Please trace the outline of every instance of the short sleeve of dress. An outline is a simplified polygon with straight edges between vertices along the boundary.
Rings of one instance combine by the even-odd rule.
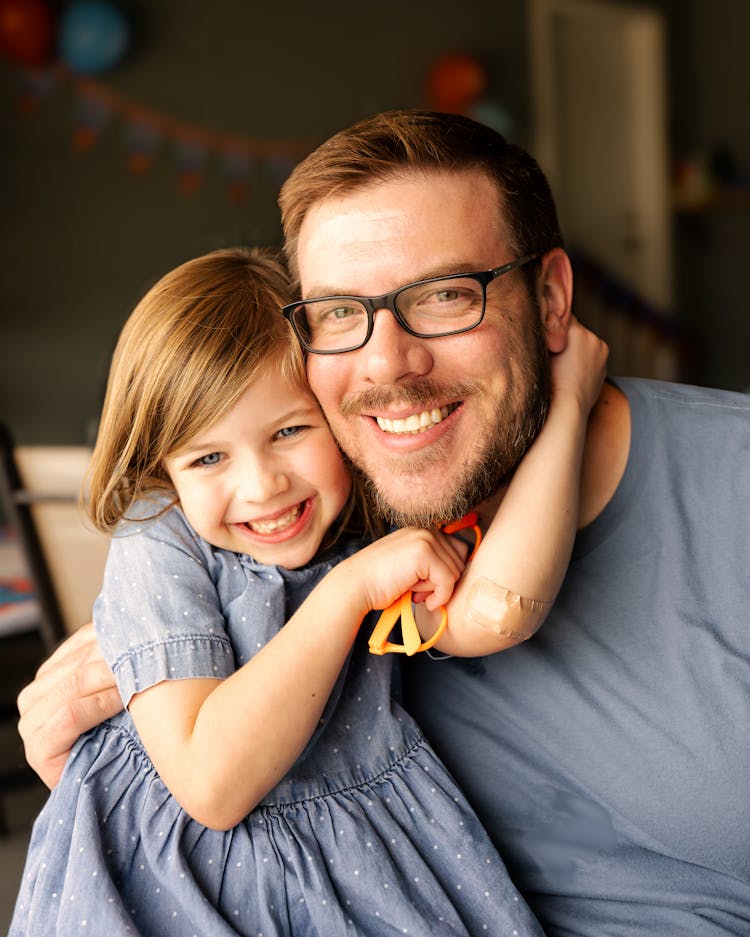
[[[235,670],[234,656],[212,573],[211,547],[194,532],[179,509],[173,507],[158,519],[123,523],[113,536],[106,565],[102,590],[94,605],[94,624],[103,653],[114,672],[123,701],[128,704],[132,696],[164,680],[209,677],[223,679]]]

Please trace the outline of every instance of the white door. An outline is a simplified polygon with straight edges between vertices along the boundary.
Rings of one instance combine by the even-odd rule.
[[[673,305],[663,23],[659,12],[602,0],[532,0],[530,10],[531,55],[535,122],[533,151],[552,183],[567,244],[595,260],[658,309],[669,310]]]

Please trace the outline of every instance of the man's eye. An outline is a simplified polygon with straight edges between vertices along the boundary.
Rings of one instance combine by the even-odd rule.
[[[195,461],[194,465],[201,466],[212,466],[218,464],[221,460],[221,454],[217,452],[213,452],[201,457]]]
[[[349,317],[357,312],[356,308],[349,306],[339,306],[332,309],[328,312],[328,316],[335,319],[341,320]]]
[[[420,299],[421,305],[431,305],[463,303],[470,302],[473,298],[471,291],[452,285],[439,285],[437,288],[425,293]]]
[[[349,305],[328,305],[325,303],[317,304],[317,308],[311,303],[311,307],[314,311],[315,317],[315,324],[320,325],[325,325],[346,320],[361,313],[360,307]]]
[[[459,294],[458,290],[452,288],[450,289],[443,289],[434,293],[434,295],[428,298],[438,302],[448,302],[457,300],[459,298]]]

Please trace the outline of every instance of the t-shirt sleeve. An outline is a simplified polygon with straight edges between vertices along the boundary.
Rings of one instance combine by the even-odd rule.
[[[235,670],[234,656],[210,568],[210,549],[194,532],[178,509],[172,509],[156,520],[123,524],[112,538],[101,592],[94,605],[94,624],[103,653],[114,672],[123,701],[127,705],[134,694],[168,679],[203,678],[224,678]]]

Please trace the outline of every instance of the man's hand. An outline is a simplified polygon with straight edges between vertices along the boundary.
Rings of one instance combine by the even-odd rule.
[[[22,690],[17,701],[20,718],[18,728],[29,764],[50,789],[59,781],[71,747],[80,735],[121,710],[123,706],[112,672],[103,659],[91,623],[82,627],[63,643],[39,669],[33,682]]]

